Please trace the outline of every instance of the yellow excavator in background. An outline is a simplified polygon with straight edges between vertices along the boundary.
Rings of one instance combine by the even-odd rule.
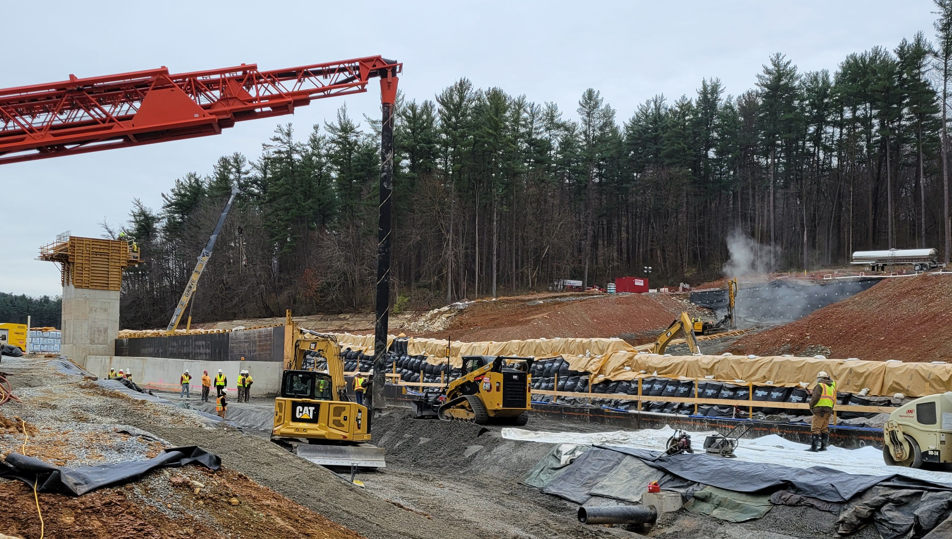
[[[649,353],[663,355],[670,342],[683,335],[687,343],[690,350],[693,355],[701,355],[700,349],[696,337],[692,320],[687,312],[682,312],[679,318],[674,320],[670,326],[660,335],[651,349]]]
[[[534,358],[503,356],[462,356],[461,376],[442,388],[425,392],[421,399],[413,402],[415,417],[419,419],[437,417],[442,420],[456,420],[471,421],[478,424],[499,423],[522,426],[527,424],[530,405],[530,371]]]
[[[696,319],[692,322],[695,335],[710,335],[727,331],[736,327],[734,316],[735,301],[737,290],[737,278],[727,280],[728,304],[728,312],[721,320],[715,323],[703,321]]]
[[[349,401],[339,346],[335,335],[320,333],[297,327],[288,311],[285,329],[285,356],[279,394],[274,403],[275,412],[271,440],[287,447],[301,457],[324,466],[340,467],[385,468],[384,450],[369,444],[371,437],[371,415],[367,407]]]

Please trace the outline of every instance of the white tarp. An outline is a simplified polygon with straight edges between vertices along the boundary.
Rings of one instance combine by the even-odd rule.
[[[741,439],[735,454],[739,460],[758,463],[780,465],[802,469],[819,466],[859,475],[888,475],[897,474],[917,479],[952,485],[952,473],[887,466],[884,462],[881,450],[870,447],[850,450],[831,446],[828,451],[815,453],[806,451],[807,445],[787,440],[775,434],[752,439]],[[674,433],[674,429],[667,426],[661,429],[645,429],[634,431],[618,431],[589,433],[567,432],[539,432],[513,428],[502,428],[502,438],[513,440],[557,444],[563,443],[593,445],[616,446],[657,451],[663,451],[668,438]],[[714,432],[690,432],[692,445],[696,452],[703,452],[704,437]]]

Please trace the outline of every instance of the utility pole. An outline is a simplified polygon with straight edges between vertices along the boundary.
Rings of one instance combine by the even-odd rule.
[[[382,112],[381,139],[381,165],[379,189],[376,303],[375,338],[373,369],[375,379],[372,385],[372,402],[371,417],[378,410],[386,409],[384,390],[386,382],[386,362],[390,301],[391,240],[392,224],[391,212],[393,179],[393,133],[394,107],[398,84],[397,69],[393,68],[380,76]]]

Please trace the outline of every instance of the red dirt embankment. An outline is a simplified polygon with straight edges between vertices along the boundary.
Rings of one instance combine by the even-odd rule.
[[[529,301],[525,298],[477,302],[462,310],[453,320],[448,329],[425,335],[429,337],[469,341],[502,341],[538,338],[579,337],[612,337],[641,338],[664,330],[684,309],[694,312],[698,309],[685,300],[662,294],[634,294],[630,295],[602,295],[586,298],[534,300]]]
[[[952,339],[949,335],[952,322],[952,277],[945,275],[923,275],[917,277],[886,279],[869,289],[850,298],[818,310],[803,319],[740,339],[730,350],[735,353],[764,355],[796,354],[811,346],[825,346],[831,350],[831,357],[840,358],[855,357],[865,360],[899,359],[905,362],[925,362],[941,360],[952,360]]]

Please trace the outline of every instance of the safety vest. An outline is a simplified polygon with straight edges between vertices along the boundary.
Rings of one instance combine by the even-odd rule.
[[[115,379],[116,377],[116,373],[114,370],[110,370],[110,371],[108,374],[108,379]]]
[[[216,400],[216,412],[220,412],[224,409],[223,402],[222,402],[224,397],[218,397]]]
[[[131,372],[125,374],[125,378],[131,381],[132,380],[132,376]]]
[[[237,387],[244,387],[245,383],[245,377],[244,375],[240,375],[237,382]]]
[[[202,375],[202,385],[205,387],[211,387],[211,378],[206,375]]]
[[[251,375],[246,375],[245,378],[245,383],[246,387],[250,387],[250,386],[253,382]]]
[[[191,379],[190,375],[186,374],[183,374],[181,378],[181,383],[184,384],[189,384],[191,380]]]
[[[836,400],[835,386],[835,382],[831,382],[830,384],[818,383],[821,388],[822,394],[815,407],[826,407],[833,408]]]
[[[215,384],[217,386],[224,386],[225,384],[225,376],[222,374],[218,374],[216,375]]]
[[[354,378],[354,391],[358,391],[362,392],[364,390],[363,385],[364,381],[364,377],[358,376]]]

